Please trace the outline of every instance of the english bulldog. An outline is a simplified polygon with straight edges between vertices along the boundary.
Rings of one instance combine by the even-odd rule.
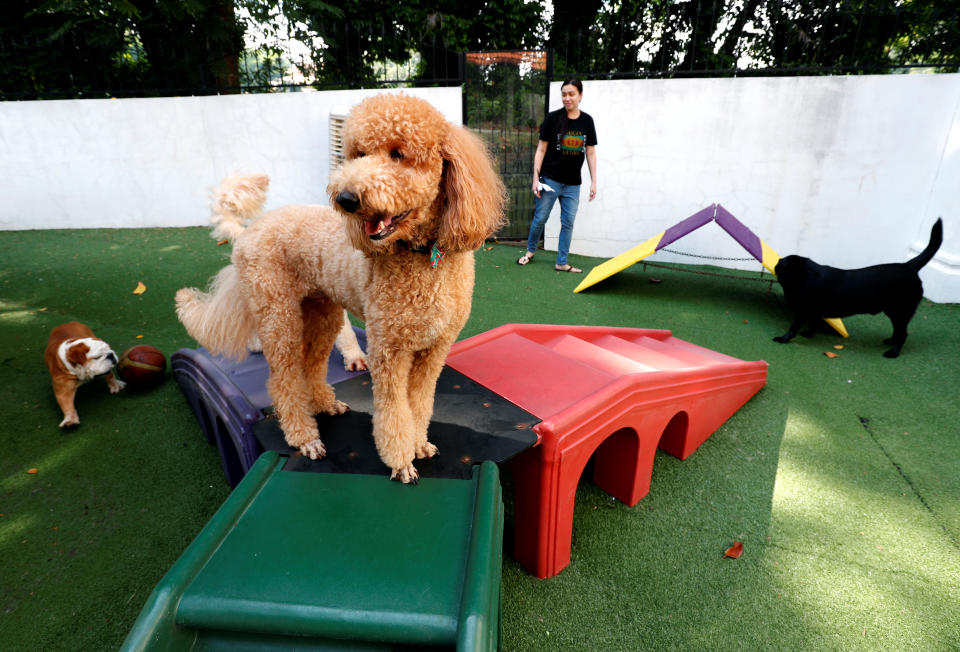
[[[79,386],[95,378],[103,376],[108,386],[110,393],[115,394],[125,387],[125,383],[114,376],[113,367],[118,363],[118,357],[106,342],[96,337],[89,327],[79,322],[70,322],[56,327],[51,331],[45,353],[45,360],[51,376],[54,394],[64,416],[58,427],[63,428],[79,425],[79,418],[74,405],[74,397]]]

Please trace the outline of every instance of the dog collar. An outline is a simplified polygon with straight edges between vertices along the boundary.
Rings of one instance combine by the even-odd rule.
[[[401,240],[397,243],[409,251],[415,253],[429,255],[432,269],[436,269],[441,261],[445,256],[445,251],[439,247],[435,240],[430,246],[424,245],[413,247],[409,241]]]

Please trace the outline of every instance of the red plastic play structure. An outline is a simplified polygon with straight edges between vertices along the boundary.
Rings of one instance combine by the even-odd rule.
[[[526,569],[540,578],[554,576],[569,564],[576,488],[585,465],[594,454],[594,483],[631,507],[649,492],[655,450],[659,448],[683,460],[766,384],[767,364],[762,361],[746,362],[676,338],[667,330],[508,324],[457,343],[448,357],[447,364],[542,420],[534,427],[540,443],[511,460],[515,485],[515,556]]]

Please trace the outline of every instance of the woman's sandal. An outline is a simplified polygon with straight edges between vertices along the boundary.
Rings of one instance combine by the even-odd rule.
[[[563,266],[555,265],[555,270],[561,272],[582,273],[582,270],[568,264]]]
[[[526,252],[516,261],[518,265],[525,265],[529,263],[535,256],[529,252]]]

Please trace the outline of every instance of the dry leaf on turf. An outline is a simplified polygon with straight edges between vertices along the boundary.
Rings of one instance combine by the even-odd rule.
[[[225,239],[221,240],[220,239],[217,243],[217,246],[221,246],[227,244],[228,244],[229,240]]]
[[[38,469],[36,468],[31,468],[27,470],[28,475],[29,474],[36,474],[38,473]]]
[[[141,282],[138,282],[137,287],[133,290],[133,294],[138,295],[145,293],[147,289],[145,285]]]
[[[735,541],[732,546],[725,551],[724,557],[736,559],[740,557],[743,551],[743,546],[742,542]]]
[[[838,354],[831,352],[824,352],[824,355],[829,358],[834,358],[838,357]]]
[[[836,350],[842,350],[844,349],[844,345],[840,344],[837,344],[832,347]]]

